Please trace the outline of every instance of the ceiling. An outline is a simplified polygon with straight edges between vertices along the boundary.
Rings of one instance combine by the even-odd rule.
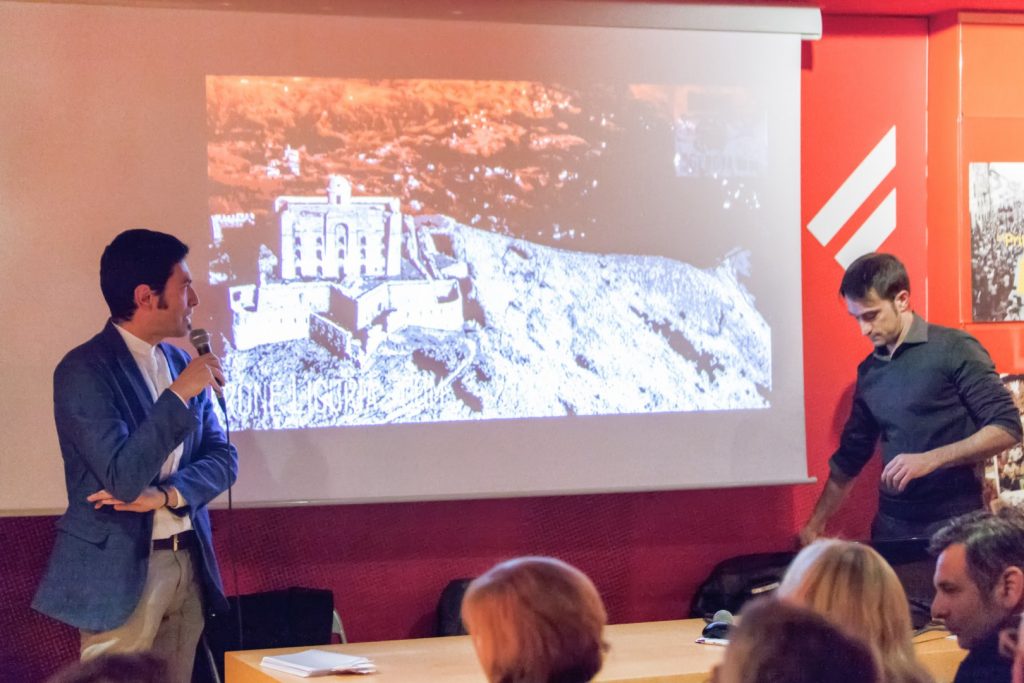
[[[926,16],[954,10],[983,11],[1024,11],[1024,0],[820,0],[808,2],[798,2],[790,0],[765,0],[760,4],[789,6],[819,6],[824,14],[852,14],[902,16]],[[742,4],[735,0],[723,0],[730,4]]]
[[[425,7],[440,14],[463,14],[470,7],[474,8],[503,5],[503,9],[512,9],[518,4],[528,4],[536,8],[548,0],[42,0],[61,2],[142,6],[166,6],[209,9],[324,14],[406,14],[411,6]],[[708,4],[753,4],[788,7],[820,7],[825,14],[843,14],[893,16],[927,16],[955,10],[970,11],[1024,12],[1024,0],[703,0]],[[662,4],[692,4],[701,0],[621,0]],[[549,0],[565,4],[581,0]],[[595,0],[603,3],[611,0]]]

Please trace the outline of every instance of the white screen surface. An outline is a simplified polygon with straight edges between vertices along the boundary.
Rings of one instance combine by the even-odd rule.
[[[11,434],[1,463],[0,506],[6,510],[61,508],[64,494],[49,399],[51,370],[64,352],[99,330],[105,316],[96,276],[100,251],[120,229],[142,226],[174,232],[192,246],[189,262],[201,289],[195,323],[210,330],[230,372],[229,410],[242,464],[235,499],[245,503],[403,499],[677,488],[795,481],[805,478],[799,248],[799,42],[795,36],[705,32],[3,4],[3,130],[2,177],[5,273],[19,273],[20,297],[4,295],[4,319],[20,321],[2,375],[20,390],[4,398]],[[54,292],[43,311],[37,292]]]

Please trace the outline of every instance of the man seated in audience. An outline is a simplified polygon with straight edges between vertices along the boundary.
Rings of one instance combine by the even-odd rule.
[[[545,557],[523,557],[499,564],[471,583],[463,600],[462,616],[485,674],[491,683],[588,683],[602,667],[604,650],[603,630],[607,620],[604,606],[592,582],[580,571],[557,559]]]
[[[733,629],[723,662],[712,672],[712,683],[878,683],[882,680],[879,666],[868,646],[860,640],[846,634],[818,614],[782,601],[768,599],[751,602],[744,609],[737,626]]]
[[[955,518],[935,533],[931,541],[931,551],[938,555],[934,580],[937,593],[932,606],[933,617],[944,621],[948,629],[956,636],[961,647],[970,651],[960,666],[953,683],[1010,683],[1012,661],[999,653],[999,634],[1001,629],[1014,626],[1024,606],[1024,511],[1007,506],[995,513],[980,511]]]

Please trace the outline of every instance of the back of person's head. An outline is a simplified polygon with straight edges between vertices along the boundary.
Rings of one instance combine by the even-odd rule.
[[[871,647],[882,666],[887,683],[914,683],[932,681],[931,677],[916,659],[911,641],[912,629],[908,600],[900,580],[888,562],[872,548],[860,543],[823,538],[807,546],[796,556],[789,567],[777,592],[779,598],[813,610]]]
[[[170,683],[168,667],[164,659],[150,652],[135,652],[103,655],[83,662],[78,662],[69,666],[48,679],[47,683]]]
[[[932,536],[929,550],[937,556],[953,544],[964,544],[968,574],[984,596],[990,596],[1008,568],[1015,567],[1024,570],[1024,509],[1007,504],[994,512],[981,510],[954,518]]]
[[[592,679],[602,667],[605,646],[602,637],[607,618],[602,601],[594,585],[582,572],[557,559],[544,557],[523,557],[500,563],[472,582],[467,590],[462,607],[463,620],[472,639],[482,666],[491,683],[583,683]]]
[[[716,683],[871,683],[880,683],[881,679],[875,657],[866,644],[842,631],[821,616],[809,610],[772,599],[761,599],[747,604],[731,634],[730,642],[721,665],[715,669],[712,680]]]
[[[893,300],[902,291],[910,292],[910,281],[905,267],[894,255],[882,253],[870,253],[856,259],[846,270],[842,279],[839,291],[841,297],[856,300],[865,299],[872,290],[883,300]]]
[[[105,248],[100,260],[100,280],[101,290],[114,321],[130,321],[136,309],[134,297],[136,287],[145,283],[155,294],[161,294],[176,265],[185,258],[189,250],[188,246],[172,235],[144,229],[133,229],[122,232]]]

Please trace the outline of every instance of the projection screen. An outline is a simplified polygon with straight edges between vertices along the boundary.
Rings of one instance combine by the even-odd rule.
[[[227,371],[228,424],[242,464],[234,499],[244,505],[456,498],[734,486],[805,481],[799,210],[799,36],[794,33],[662,28],[656,20],[609,26],[417,18],[332,16],[0,2],[0,187],[5,283],[1,304],[9,348],[2,362],[5,437],[0,465],[0,509],[8,513],[51,512],[65,507],[63,477],[52,419],[52,370],[63,354],[100,330],[108,314],[98,288],[98,255],[119,231],[138,226],[173,232],[190,245],[189,262],[201,300],[192,324],[209,330]],[[623,2],[621,16],[679,10]]]

